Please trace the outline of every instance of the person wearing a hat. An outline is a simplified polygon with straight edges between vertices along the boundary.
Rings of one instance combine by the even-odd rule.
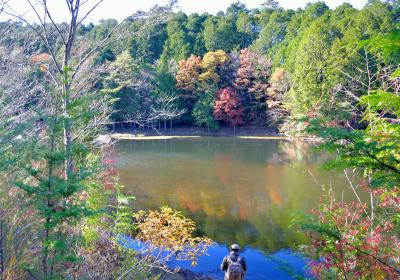
[[[226,257],[225,256],[221,265],[221,270],[225,271],[225,276],[224,280],[243,280],[245,274],[247,270],[247,265],[244,258],[240,256],[239,252],[240,250],[240,246],[234,243],[231,247],[230,253]]]

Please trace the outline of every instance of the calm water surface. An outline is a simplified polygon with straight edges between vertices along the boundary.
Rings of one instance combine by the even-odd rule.
[[[221,278],[223,274],[218,271],[219,264],[227,251],[225,245],[237,243],[244,247],[244,254],[249,264],[248,280],[255,279],[293,279],[290,274],[304,272],[305,262],[293,252],[299,244],[307,242],[305,236],[289,228],[292,212],[307,212],[316,207],[323,192],[321,185],[332,186],[336,194],[352,200],[353,195],[341,173],[323,170],[320,166],[327,157],[313,151],[309,145],[299,142],[291,142],[284,140],[263,140],[228,138],[194,138],[186,139],[131,141],[119,141],[113,154],[121,181],[129,192],[136,196],[136,208],[154,209],[165,204],[179,210],[197,222],[200,234],[208,236],[218,243],[210,249],[210,256],[201,258],[197,267],[191,269]],[[180,266],[191,268],[188,263],[180,263]]]

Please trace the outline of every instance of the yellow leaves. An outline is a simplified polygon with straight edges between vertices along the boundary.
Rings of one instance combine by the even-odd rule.
[[[228,55],[222,50],[218,50],[214,52],[209,52],[204,55],[201,65],[202,68],[205,69],[214,68],[218,66],[222,66],[224,64],[228,61]]]
[[[209,52],[204,55],[203,59],[192,54],[187,60],[183,60],[179,62],[179,69],[175,78],[176,78],[178,88],[185,90],[194,91],[198,85],[198,82],[210,82],[217,83],[221,80],[217,72],[217,68],[223,66],[227,62],[229,58],[227,54],[223,50],[219,50],[214,52]]]
[[[48,66],[45,64],[41,64],[39,67],[42,72],[47,72],[48,70]]]
[[[284,69],[282,68],[277,68],[273,74],[272,73],[271,80],[273,82],[278,82],[282,80],[282,78],[283,80],[286,74]]]
[[[44,53],[38,53],[40,54],[35,54],[30,57],[29,59],[29,63],[39,65],[39,68],[41,72],[45,72],[44,73],[48,71],[49,64],[52,58],[50,54]]]
[[[193,237],[196,227],[195,222],[185,217],[179,212],[168,207],[162,207],[157,211],[140,212],[138,216],[138,233],[137,237],[140,241],[149,243],[154,247],[168,252],[175,253],[177,258],[188,259],[195,263],[196,263],[196,257],[205,253],[208,247],[212,242],[211,240],[205,237]]]
[[[217,67],[223,66],[228,60],[228,56],[224,51],[220,50],[213,52],[209,52],[205,54],[202,61],[200,66],[204,71],[199,77],[199,81],[206,82],[213,82],[217,83],[221,80],[219,76],[216,72]]]
[[[202,81],[211,81],[217,83],[221,80],[220,79],[219,75],[211,70],[209,70],[199,75],[199,80]]]
[[[120,73],[124,71],[129,72],[131,71],[133,64],[133,60],[129,52],[129,51],[126,50],[121,53],[121,54],[117,56],[116,60],[110,65],[111,71],[117,72],[121,72]]]

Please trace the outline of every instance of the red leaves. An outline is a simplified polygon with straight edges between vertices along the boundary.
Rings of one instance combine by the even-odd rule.
[[[218,120],[222,120],[231,125],[235,127],[235,126],[240,125],[244,123],[244,110],[241,105],[241,98],[239,94],[231,87],[227,87],[219,90],[217,94],[218,100],[215,101],[214,110],[214,117]]]
[[[101,176],[103,183],[104,189],[106,190],[110,190],[114,189],[117,179],[117,175],[118,175],[117,171],[114,166],[115,161],[110,159],[105,159],[103,162],[105,169],[102,173]]]
[[[309,263],[310,271],[319,278],[323,278],[333,270],[338,276],[349,279],[357,278],[368,279],[398,279],[399,273],[394,269],[399,266],[400,240],[396,232],[395,221],[400,209],[397,199],[400,192],[398,189],[390,190],[378,189],[372,190],[368,192],[373,196],[374,206],[374,215],[372,216],[372,209],[366,205],[357,202],[347,203],[340,201],[336,201],[332,194],[321,203],[321,209],[312,211],[320,225],[332,232],[336,232],[337,236],[322,232],[318,239],[314,238],[312,245],[312,250],[315,254],[315,260]]]
[[[254,80],[254,73],[256,65],[257,54],[253,52],[252,52],[246,48],[247,49],[242,49],[240,52],[240,66],[237,71],[237,77],[235,81],[235,86],[239,89],[247,89],[251,86],[252,80],[253,78]]]
[[[266,57],[251,51],[247,48],[240,51],[240,65],[237,71],[234,85],[238,90],[248,92],[246,93],[252,94],[258,99],[266,97],[267,92],[271,85],[268,80],[271,74],[271,70],[272,64]]]

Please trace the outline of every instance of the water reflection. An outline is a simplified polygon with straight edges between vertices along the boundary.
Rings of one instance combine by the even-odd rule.
[[[333,185],[337,193],[346,197],[352,197],[343,177],[339,174],[322,170],[318,167],[325,157],[312,151],[306,143],[278,140],[262,140],[227,138],[201,138],[146,141],[121,141],[117,146],[113,155],[116,161],[122,184],[137,197],[137,208],[156,208],[164,204],[180,210],[197,222],[200,234],[204,234],[221,244],[237,243],[257,249],[265,253],[273,253],[288,248],[294,248],[299,244],[306,242],[305,236],[288,228],[293,210],[306,212],[317,205],[322,192],[320,184]],[[310,172],[318,179],[318,183],[310,177]]]

